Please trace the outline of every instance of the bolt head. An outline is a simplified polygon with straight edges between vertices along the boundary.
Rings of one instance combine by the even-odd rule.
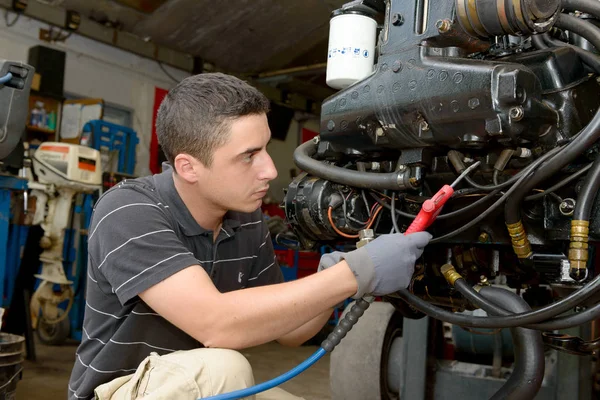
[[[472,98],[468,100],[468,104],[469,108],[473,109],[477,108],[480,104],[480,102],[478,98]]]
[[[445,20],[438,20],[436,23],[436,29],[437,27],[439,33],[445,33],[449,31],[451,27],[451,22],[447,19],[443,19]]]
[[[333,120],[329,120],[327,124],[327,128],[329,131],[333,131],[335,128],[335,122]]]
[[[522,107],[520,106],[515,106],[517,107],[512,107],[509,112],[509,115],[512,120],[516,121],[520,121],[524,116],[524,111]]]
[[[398,26],[403,24],[404,23],[404,19],[403,15],[398,13],[394,13],[392,16],[391,21],[393,25]]]
[[[562,214],[566,216],[570,216],[573,215],[575,209],[576,203],[575,199],[569,198],[565,198],[559,205],[559,210]]]

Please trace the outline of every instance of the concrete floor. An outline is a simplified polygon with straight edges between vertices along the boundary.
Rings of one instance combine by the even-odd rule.
[[[23,379],[18,383],[16,400],[39,400],[54,399],[58,400],[67,398],[67,385],[74,359],[77,343],[75,342],[56,347],[39,344],[36,346],[37,362],[26,361],[24,365]],[[242,351],[253,367],[256,382],[260,383],[275,377],[299,364],[316,351],[317,347],[313,346],[305,346],[297,348],[288,348],[275,343],[271,343]],[[324,355],[313,367],[281,386],[284,390],[308,400],[329,400],[329,355]]]

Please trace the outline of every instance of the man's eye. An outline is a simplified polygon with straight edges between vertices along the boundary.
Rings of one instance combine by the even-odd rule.
[[[255,154],[253,153],[251,154],[249,154],[245,157],[243,159],[244,162],[249,162],[247,163],[251,162]]]

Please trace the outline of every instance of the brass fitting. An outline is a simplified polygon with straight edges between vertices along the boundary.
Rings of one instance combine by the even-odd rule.
[[[444,264],[440,269],[440,270],[444,277],[451,286],[454,286],[456,280],[458,279],[462,279],[462,277],[455,269],[453,265],[449,264]]]
[[[519,259],[525,259],[531,257],[533,253],[532,252],[531,246],[526,234],[525,229],[521,221],[517,222],[518,223],[507,224],[508,229],[514,251]]]
[[[570,264],[570,276],[577,281],[585,278],[587,269],[588,253],[589,227],[589,221],[583,220],[571,220],[570,244],[568,256]]]

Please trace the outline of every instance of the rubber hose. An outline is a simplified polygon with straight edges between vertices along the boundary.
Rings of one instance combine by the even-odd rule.
[[[512,328],[511,332],[514,348],[515,364],[512,374],[506,383],[489,400],[509,399],[514,400],[529,400],[534,398],[538,392],[543,382],[545,366],[544,349],[541,333],[525,328]],[[517,313],[531,310],[530,306],[520,297],[514,293],[504,289],[489,287],[483,287],[480,293],[486,299],[511,311]]]
[[[532,328],[543,331],[549,331],[569,328],[581,325],[600,318],[600,302],[584,311],[577,313],[555,318],[547,321],[536,324]]]
[[[584,151],[595,143],[600,137],[600,110],[597,110],[594,116],[590,122],[575,139],[570,142],[566,147],[549,162],[543,165],[522,185],[521,185],[508,200],[505,206],[505,220],[507,224],[517,223],[521,220],[520,209],[520,205],[526,194],[541,182],[558,171]],[[600,30],[591,24],[566,14],[560,14],[555,24],[557,27],[571,31],[581,36],[600,49]]]
[[[317,145],[312,139],[297,147],[293,155],[296,165],[303,170],[320,178],[362,189],[377,189],[381,190],[388,189],[392,190],[405,189],[411,186],[404,181],[409,177],[401,172],[385,173],[362,172],[325,164],[312,158],[317,149]]]
[[[586,323],[600,317],[600,302],[592,307],[582,312],[552,319],[536,324],[525,325],[522,327],[543,331],[548,331],[568,328]],[[472,288],[464,279],[457,279],[453,286],[468,300],[472,303],[490,314],[501,315],[511,315],[513,314],[489,301],[483,296]]]
[[[591,167],[593,163],[590,163],[576,172],[560,181],[554,185],[546,189],[542,192],[527,196],[524,199],[524,201],[531,201],[536,200],[550,194],[571,182],[571,181],[576,179],[580,176],[586,173]]]
[[[522,174],[515,184],[496,201],[478,216],[459,228],[453,231],[438,237],[436,237],[429,242],[431,244],[438,243],[463,232],[471,228],[484,219],[503,203],[513,192],[517,190],[520,186],[530,175],[537,167],[560,151],[563,147],[556,147],[542,156],[527,167],[521,171]]]
[[[512,315],[512,313],[501,307],[497,306],[494,302],[490,301],[479,293],[468,284],[464,278],[459,278],[454,283],[454,288],[459,292],[469,301],[473,304],[490,314],[502,316]]]
[[[584,286],[566,297],[554,303],[545,306],[534,311],[506,316],[478,317],[452,313],[433,305],[422,299],[416,296],[406,289],[402,289],[396,293],[397,295],[418,310],[434,318],[460,326],[480,328],[489,328],[493,329],[514,327],[531,325],[545,321],[568,311],[594,295],[600,285],[600,274],[594,278],[594,279]]]
[[[592,166],[585,179],[578,195],[573,216],[573,220],[584,220],[588,222],[597,193],[600,188],[600,156],[597,156]]]
[[[562,0],[561,3],[562,8],[567,10],[574,11],[580,11],[586,13],[591,14],[600,19],[600,3],[596,0]],[[597,45],[593,45],[598,49],[600,49]]]
[[[542,38],[540,34],[535,34],[531,36],[532,43],[534,46],[536,48],[540,50],[545,49],[549,48],[548,47]]]

